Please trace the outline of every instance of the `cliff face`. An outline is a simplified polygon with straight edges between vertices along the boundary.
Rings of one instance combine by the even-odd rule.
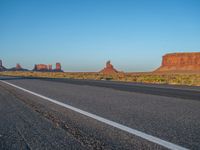
[[[162,59],[162,63],[161,67],[160,67],[154,72],[185,72],[183,71],[192,72],[199,72],[200,70],[200,52],[194,52],[190,53],[173,53],[164,55]]]
[[[61,71],[61,64],[60,63],[56,63],[56,69],[54,70]]]
[[[118,73],[118,72],[113,66],[110,61],[107,61],[106,66],[103,70],[100,71],[100,73],[107,74],[111,74]]]
[[[41,70],[45,71],[49,70],[48,65],[42,64],[36,64],[35,67],[36,72],[37,71],[41,71]]]
[[[50,72],[63,72],[61,69],[61,64],[60,63],[56,63],[56,68],[54,69],[52,69],[52,65],[50,63],[49,65],[43,64],[36,64],[33,70],[34,71]]]

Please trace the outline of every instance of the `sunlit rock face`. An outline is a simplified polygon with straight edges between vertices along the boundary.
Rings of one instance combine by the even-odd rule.
[[[15,66],[16,70],[21,70],[22,68],[20,64],[16,64],[16,68]]]
[[[42,64],[36,64],[34,70],[37,71],[48,71],[49,70],[48,65]]]
[[[161,67],[160,67],[155,71],[158,72],[185,72],[183,71],[190,72],[199,72],[200,70],[200,52],[192,52],[190,53],[173,53],[164,55],[162,59],[162,63]]]
[[[61,64],[60,63],[56,63],[56,67],[57,68],[53,69],[51,64],[48,65],[44,64],[36,64],[33,70],[33,71],[37,71],[50,72],[63,72],[61,69]]]
[[[57,71],[61,70],[61,64],[60,63],[56,63],[56,70],[59,70]]]
[[[108,61],[106,62],[106,66],[102,71],[101,69],[100,73],[107,74],[111,74],[118,73],[118,72],[113,66],[110,61]]]
[[[61,68],[61,63],[57,62],[56,64],[56,68],[52,71],[57,72],[63,72],[63,70]]]

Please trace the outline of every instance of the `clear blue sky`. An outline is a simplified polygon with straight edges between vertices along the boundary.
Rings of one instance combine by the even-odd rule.
[[[111,60],[113,64],[118,70],[129,71],[150,71],[158,67],[161,62],[161,56],[166,53],[177,52],[185,52],[200,51],[200,0],[107,0],[23,0],[0,0],[0,57],[6,67],[13,67],[16,63],[20,63],[23,67],[32,69],[35,63],[53,64],[57,62],[61,62],[62,66],[65,71],[98,71],[103,68],[107,60]]]

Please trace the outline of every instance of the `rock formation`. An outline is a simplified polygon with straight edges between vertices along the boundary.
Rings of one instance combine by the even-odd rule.
[[[162,63],[161,67],[154,71],[157,72],[199,72],[200,70],[200,52],[192,52],[190,53],[172,53],[164,55],[162,59]]]
[[[49,65],[43,64],[35,64],[33,71],[37,71],[48,72],[63,72],[61,69],[61,64],[60,63],[56,63],[56,68],[54,69],[52,69],[52,65],[50,63]]]
[[[6,71],[7,69],[3,66],[2,61],[1,59],[0,62],[0,71]]]
[[[34,71],[49,71],[48,66],[49,65],[41,64],[36,64],[34,68]]]
[[[50,71],[52,71],[52,65],[48,65],[49,72]]]
[[[55,72],[63,72],[62,68],[61,70],[61,65],[58,61],[56,64],[56,68],[52,71]]]
[[[16,67],[14,67],[10,69],[7,70],[11,71],[29,71],[26,69],[22,68],[20,64],[16,64]]]
[[[108,61],[106,62],[106,66],[102,71],[101,69],[100,73],[107,74],[111,74],[118,73],[118,72],[113,66],[110,61]]]
[[[18,70],[22,69],[21,65],[20,64],[16,64],[16,69]]]
[[[58,71],[61,71],[61,64],[60,63],[56,63],[56,69],[54,70]]]

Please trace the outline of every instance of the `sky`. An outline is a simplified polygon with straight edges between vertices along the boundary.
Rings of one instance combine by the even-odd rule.
[[[160,66],[163,55],[167,53],[182,52],[200,52],[200,0],[31,0],[0,0],[0,59],[2,59],[4,66],[10,68],[14,66],[19,62],[23,68],[33,69],[34,64],[53,64],[54,68],[56,62],[60,62],[64,71],[99,71],[104,67],[107,60],[110,60],[117,70],[131,72],[151,71]]]

